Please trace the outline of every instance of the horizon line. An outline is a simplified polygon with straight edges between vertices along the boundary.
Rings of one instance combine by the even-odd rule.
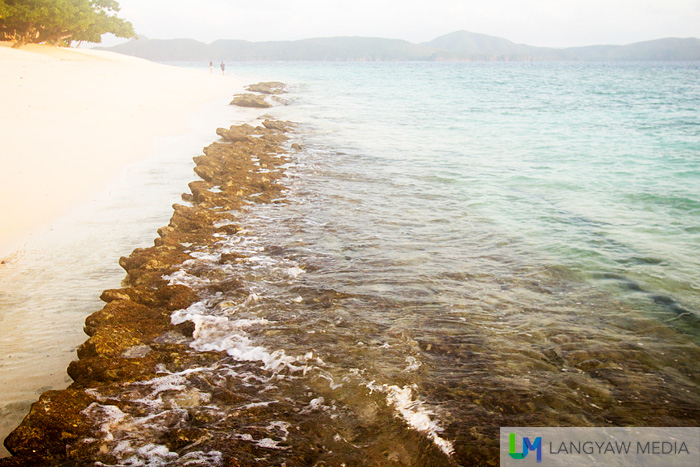
[[[682,37],[678,36],[670,36],[660,37],[627,43],[621,44],[606,43],[583,45],[561,47],[532,45],[524,42],[515,42],[504,37],[464,30],[457,30],[437,36],[429,41],[421,42],[413,42],[407,39],[391,38],[376,36],[348,35],[334,36],[320,36],[297,39],[275,40],[260,40],[232,39],[220,38],[209,42],[189,37],[165,38],[155,38],[149,37],[143,34],[139,34],[137,38],[127,40],[121,43],[106,47],[115,47],[132,41],[136,41],[140,39],[165,41],[174,40],[189,40],[209,45],[222,41],[230,41],[252,43],[266,43],[299,42],[312,40],[335,39],[349,38],[358,39],[377,39],[393,41],[399,41],[417,45],[426,45],[435,40],[452,34],[463,33],[503,40],[510,42],[514,44],[540,48],[562,50],[589,47],[604,46],[626,46],[648,42],[671,39],[683,39],[681,40],[693,39],[700,40],[700,38],[693,36]],[[103,45],[100,43],[95,43],[96,48]]]

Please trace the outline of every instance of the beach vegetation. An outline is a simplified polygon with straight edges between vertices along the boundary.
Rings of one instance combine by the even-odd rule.
[[[9,6],[3,1],[0,0],[0,19],[1,19],[8,15],[10,11],[11,11]]]
[[[102,34],[111,33],[119,37],[130,38],[137,37],[130,22],[118,17],[119,5],[116,0],[0,0],[0,33],[3,40],[15,41],[13,47],[18,47],[30,43],[45,43],[55,45],[69,46],[74,42],[101,42]]]

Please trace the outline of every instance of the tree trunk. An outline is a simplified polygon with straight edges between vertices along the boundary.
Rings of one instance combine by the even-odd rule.
[[[12,46],[12,48],[19,48],[27,43],[26,39],[24,36],[20,36]]]
[[[59,45],[66,42],[70,45],[69,39],[73,36],[73,33],[66,33],[68,34],[61,35],[57,40],[57,44]]]
[[[50,43],[50,44],[55,46],[59,46],[66,40],[73,36],[73,33],[69,33],[65,32],[64,33],[60,33],[46,38],[45,37],[44,42]]]

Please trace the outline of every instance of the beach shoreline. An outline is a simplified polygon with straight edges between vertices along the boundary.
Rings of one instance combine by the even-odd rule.
[[[51,330],[47,343],[69,328],[76,339],[65,385],[45,388],[22,400],[27,418],[7,441],[16,458],[0,460],[0,466],[88,460],[111,464],[295,465],[359,463],[386,465],[498,465],[500,427],[535,426],[608,427],[696,426],[700,411],[695,277],[688,273],[688,293],[656,276],[696,270],[697,262],[678,259],[695,245],[692,218],[698,195],[683,184],[694,177],[692,146],[677,146],[695,125],[682,98],[655,114],[653,103],[681,88],[694,97],[694,70],[688,67],[669,80],[665,68],[596,66],[553,68],[560,80],[543,96],[504,92],[551,79],[553,66],[534,67],[521,77],[504,69],[472,67],[448,70],[419,65],[408,67],[305,65],[262,66],[262,72],[293,84],[278,108],[261,118],[221,102],[210,107],[206,139],[131,173],[114,210],[92,209],[113,223],[98,238],[112,244],[128,230],[139,240],[93,254],[91,241],[75,242],[64,257],[30,254],[5,270],[9,272],[38,259],[15,284],[31,283],[23,297],[15,296],[0,270],[0,320],[8,339],[0,340],[0,373],[18,365],[14,344],[39,349],[37,363],[53,350],[34,339],[37,327]],[[87,279],[105,271],[72,269],[74,264],[112,264],[112,283],[102,287]],[[162,208],[159,217],[136,212],[124,217],[123,206],[148,199]],[[628,101],[612,100],[597,89],[637,81]],[[51,262],[80,280],[52,293]],[[26,312],[30,336],[7,325]],[[272,132],[284,119],[300,123],[284,135]],[[89,291],[93,304],[76,314],[74,304]],[[178,190],[155,198],[146,183]],[[600,98],[603,111],[580,112]],[[41,293],[45,302],[14,306]],[[657,231],[635,233],[631,220]],[[583,70],[596,86],[576,80]],[[231,112],[247,117],[231,127]],[[37,275],[46,277],[41,287],[30,288]],[[615,166],[631,170],[607,178]],[[619,121],[636,131],[620,133]],[[628,115],[628,103],[641,107]],[[680,236],[676,220],[688,230]],[[64,320],[66,308],[76,319]]]
[[[19,49],[12,49],[9,42],[0,42],[0,78],[3,83],[0,94],[7,117],[0,126],[0,137],[4,145],[0,178],[0,194],[6,201],[0,209],[4,221],[0,227],[0,260],[9,261],[22,255],[22,247],[34,233],[99,193],[129,165],[153,155],[156,140],[184,131],[188,117],[204,104],[233,94],[241,89],[242,83],[234,77],[209,74],[206,70],[191,70],[159,64],[110,52],[85,49],[68,49],[42,45],[29,45]]]
[[[75,358],[75,348],[86,339],[81,329],[86,315],[100,308],[98,294],[106,287],[117,286],[124,275],[116,263],[120,255],[151,242],[153,226],[167,223],[169,206],[186,187],[176,180],[191,178],[192,159],[214,134],[214,125],[224,121],[247,121],[256,116],[228,105],[232,95],[242,89],[242,81],[237,77],[163,65],[109,52],[30,45],[17,50],[0,41],[0,76],[4,80],[0,91],[7,115],[0,128],[4,149],[1,154],[0,192],[4,198],[0,211],[4,220],[0,225],[0,317],[4,331],[0,344],[0,372],[6,384],[0,392],[0,440],[18,425],[32,401],[43,391],[67,386],[66,366]],[[150,199],[139,199],[138,183],[153,183],[153,170],[174,179],[173,187],[147,191]],[[144,227],[116,232],[123,223],[142,222]],[[0,458],[9,454],[0,444]]]
[[[290,125],[284,122],[266,120],[260,128],[245,124],[215,131],[225,142],[214,142],[204,150],[205,155],[195,158],[195,173],[201,178],[189,184],[191,193],[181,197],[193,206],[176,204],[169,224],[157,230],[159,237],[150,248],[136,248],[128,257],[122,257],[118,262],[127,273],[123,288],[105,290],[100,297],[107,305],[87,318],[85,331],[89,338],[78,349],[79,360],[70,362],[68,372],[73,381],[69,389],[46,391],[39,402],[33,404],[29,414],[7,439],[6,444],[16,457],[0,461],[0,465],[60,462],[60,458],[87,460],[112,458],[113,453],[101,453],[101,441],[94,443],[87,438],[66,451],[66,430],[60,438],[54,436],[54,427],[66,425],[72,431],[69,437],[76,442],[94,428],[93,435],[100,436],[99,423],[85,419],[87,413],[97,406],[93,403],[101,399],[87,400],[84,396],[98,390],[118,389],[125,384],[142,384],[160,374],[163,364],[181,370],[191,366],[208,365],[222,358],[222,352],[193,353],[188,350],[196,326],[189,321],[178,324],[171,317],[172,311],[185,309],[197,300],[200,292],[167,278],[168,274],[175,275],[184,262],[197,256],[185,245],[214,243],[225,233],[230,234],[240,231],[231,212],[250,202],[272,202],[284,190],[279,181],[283,176],[282,166],[287,160],[285,146]],[[47,400],[52,408],[43,415]],[[239,259],[221,257],[221,261],[235,261]]]

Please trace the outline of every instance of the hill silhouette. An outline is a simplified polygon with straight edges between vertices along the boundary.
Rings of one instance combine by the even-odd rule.
[[[252,42],[239,40],[219,40],[209,44],[190,39],[149,39],[143,36],[120,45],[103,49],[157,61],[207,61],[211,59],[230,61],[689,61],[700,60],[700,38],[670,38],[654,40],[625,45],[601,45],[567,48],[550,48],[518,44],[503,38],[464,31],[458,31],[435,38],[429,42],[416,44],[404,40],[360,37],[338,37],[283,41]]]

